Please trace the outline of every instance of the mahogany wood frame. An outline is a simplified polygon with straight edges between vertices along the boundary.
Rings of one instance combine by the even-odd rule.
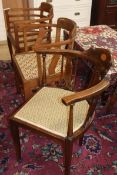
[[[82,91],[74,93],[73,95],[68,96],[64,97],[61,99],[64,104],[65,105],[70,106],[69,117],[68,128],[67,137],[63,137],[47,131],[43,129],[23,121],[14,117],[15,113],[11,118],[10,116],[10,125],[13,138],[15,146],[17,159],[19,160],[21,157],[20,141],[19,136],[19,126],[26,128],[38,133],[46,136],[58,142],[62,145],[64,151],[65,159],[65,170],[64,174],[66,175],[70,175],[70,167],[72,156],[73,141],[79,138],[79,143],[82,144],[83,135],[87,130],[90,126],[93,120],[94,115],[93,115],[97,102],[97,96],[102,92],[109,86],[109,82],[107,78],[104,78],[111,65],[111,56],[109,52],[105,49],[92,49],[92,48],[88,50],[83,52],[70,50],[60,50],[50,49],[52,50],[44,49],[40,49],[37,54],[44,54],[44,59],[46,59],[45,54],[50,54],[54,53],[57,54],[61,54],[65,57],[72,61],[72,58],[77,58],[82,60],[89,61],[92,65],[93,63],[94,74],[96,71],[95,78],[93,75],[93,81],[89,82],[89,84],[90,88],[88,88]],[[83,125],[75,132],[73,132],[73,107],[74,103],[79,102],[83,100],[89,100],[90,98],[90,101],[89,105],[90,105],[88,113],[85,121]],[[43,78],[43,84],[46,84],[46,80],[45,75],[45,63],[44,61],[43,70],[44,75]],[[70,68],[71,69],[72,65]],[[92,87],[91,85],[92,82]]]

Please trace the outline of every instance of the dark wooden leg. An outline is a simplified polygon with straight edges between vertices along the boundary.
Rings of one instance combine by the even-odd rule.
[[[70,169],[72,157],[72,153],[73,145],[72,140],[70,140],[66,139],[65,144],[65,149],[64,147],[65,155],[65,171],[64,175],[70,175]]]
[[[17,91],[17,93],[21,93],[21,91],[22,85],[21,80],[19,76],[18,72],[16,68],[15,62],[13,62],[14,67],[13,65],[14,69],[15,75],[15,83]]]
[[[106,112],[111,112],[114,105],[117,101],[117,94],[115,93],[114,92],[110,98],[109,96],[109,100],[106,107]]]
[[[8,46],[11,58],[12,61],[13,57],[12,59],[13,51],[10,39],[7,37]]]
[[[14,121],[10,121],[10,126],[11,132],[13,139],[15,147],[16,152],[16,156],[17,160],[20,160],[21,158],[21,149],[20,144],[19,131],[18,127],[15,123]]]
[[[79,141],[79,146],[83,146],[82,145],[84,134],[80,136]]]
[[[21,91],[22,87],[21,82],[17,76],[15,78],[15,84],[17,89],[17,93],[21,93]]]

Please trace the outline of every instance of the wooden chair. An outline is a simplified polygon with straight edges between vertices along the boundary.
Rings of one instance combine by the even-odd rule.
[[[39,8],[14,8],[3,10],[5,11],[5,15],[7,30],[7,37],[9,49],[11,56],[12,59],[13,49],[14,47],[15,52],[18,53],[23,51],[27,51],[27,49],[25,45],[26,41],[28,44],[28,50],[31,50],[37,38],[39,29],[39,26],[33,27],[30,28],[30,24],[38,24],[47,23],[51,24],[52,23],[53,13],[53,7],[51,4],[44,2],[42,2]],[[49,29],[48,34],[48,39],[49,41],[51,36],[51,32]]]
[[[111,57],[109,51],[102,49],[90,49],[84,52],[69,50],[58,50],[52,49],[48,50],[48,49],[39,50],[37,54],[42,54],[43,60],[43,73],[42,84],[47,84],[46,69],[46,64],[45,60],[47,59],[49,53],[50,54],[62,55],[63,58],[70,61],[69,72],[67,68],[64,75],[63,74],[63,79],[65,79],[65,82],[71,82],[73,77],[72,72],[73,65],[72,59],[77,58],[82,60],[89,61],[93,65],[92,68],[95,73],[94,81],[90,80],[89,86],[91,87],[79,92],[71,92],[73,91],[58,88],[44,87],[40,90],[27,102],[10,118],[10,122],[11,130],[15,146],[18,161],[21,157],[21,152],[19,134],[19,127],[27,128],[40,134],[45,135],[50,138],[60,143],[63,147],[65,159],[65,175],[70,175],[70,167],[72,156],[72,149],[74,140],[78,138],[81,145],[83,136],[86,131],[89,127],[93,120],[94,119],[95,109],[100,92],[101,94],[109,85],[109,81],[105,76],[110,67],[111,63]],[[91,86],[91,82],[96,85]],[[70,87],[66,85],[66,89]]]
[[[37,51],[41,48],[51,49],[52,48],[61,48],[72,49],[74,44],[75,37],[76,31],[76,23],[73,21],[69,19],[65,18],[60,18],[57,20],[57,24],[42,24],[41,27],[42,27],[39,32],[38,37],[36,41],[34,49]],[[28,53],[24,53],[16,54],[13,59],[14,61],[14,66],[16,73],[17,77],[17,88],[21,87],[21,88],[26,100],[31,96],[32,96],[34,91],[39,87],[39,78],[42,79],[42,71],[41,67],[42,62],[40,58],[40,66],[37,65],[37,61],[36,52],[26,52]],[[51,54],[47,60],[48,64],[47,63],[48,68],[46,74],[47,72],[47,79],[48,83],[50,83],[58,79],[64,71],[64,67],[61,67],[61,62],[63,62],[63,60],[60,56],[53,54]],[[47,36],[48,31],[47,27],[51,28],[52,41],[48,43],[44,40]],[[63,34],[65,29],[68,33],[68,37],[65,41]],[[36,24],[32,24],[33,27]]]

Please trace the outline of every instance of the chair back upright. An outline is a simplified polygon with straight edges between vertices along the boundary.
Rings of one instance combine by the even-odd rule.
[[[34,44],[38,35],[39,28],[39,24],[42,23],[52,23],[53,15],[53,7],[51,4],[44,2],[42,2],[39,8],[16,8],[6,9],[4,10],[5,14],[6,23],[7,31],[7,36],[10,40],[11,43],[15,49],[17,53],[24,51],[27,51],[32,49],[32,47]],[[51,31],[49,31],[48,36],[48,40],[50,40],[51,35]]]
[[[73,49],[74,45],[75,38],[76,34],[76,24],[73,20],[66,18],[60,18],[57,20],[57,24],[48,25],[50,26],[52,31],[51,33],[51,37],[52,39],[50,43],[44,42],[40,42],[40,36],[38,36],[38,37],[35,44],[35,50],[38,54],[39,49]],[[59,54],[53,54],[55,53],[48,55],[44,63],[48,62],[47,63],[41,70],[42,64],[42,63],[41,59],[38,59],[39,75],[39,77],[43,78],[42,77],[42,71],[45,70],[46,70],[44,74],[48,75],[47,76],[47,81],[53,81],[53,78],[51,77],[56,77],[55,80],[59,78],[57,77],[62,77],[63,75],[64,74],[64,76],[69,77],[69,73],[70,74],[72,73],[68,70],[71,70],[71,61],[70,63],[69,59],[65,59]],[[64,32],[65,30],[68,34],[68,38],[64,38]],[[65,75],[65,71],[63,70],[66,70],[67,74]],[[45,59],[45,54],[44,57],[43,59]]]
[[[76,31],[77,27],[75,22],[70,19],[64,18],[59,18],[57,24],[56,37],[56,41],[60,41],[60,35],[59,37],[61,29],[64,35],[65,30],[66,31],[68,35],[69,43],[65,46],[67,47],[68,45],[68,49],[73,49],[74,45],[75,35],[76,37]]]
[[[84,54],[86,51],[86,55],[90,57],[90,63],[87,62],[89,67],[90,67],[91,72],[90,75],[88,82],[88,87],[92,86],[98,83],[99,83],[100,79],[103,79],[107,73],[112,63],[110,53],[110,51],[106,49],[102,48],[90,48],[89,50],[85,51],[84,50]]]
[[[50,49],[41,48],[37,51],[38,59],[39,61],[41,57],[43,59],[42,70],[42,81],[44,85],[46,84],[47,86],[47,79],[46,68],[47,70],[46,59],[50,56],[48,55],[54,54],[55,57],[63,57],[61,58],[67,61],[61,62],[61,67],[64,67],[64,72],[65,73],[61,72],[61,76],[59,77],[62,82],[64,82],[64,88],[74,90],[76,76],[77,69],[73,71],[74,67],[74,63],[73,60],[75,59],[77,66],[80,62],[80,60],[84,61],[86,63],[87,61],[88,67],[90,63],[91,69],[91,73],[89,79],[88,77],[88,82],[86,87],[84,88],[89,88],[97,84],[103,79],[104,79],[106,75],[107,80],[108,78],[108,71],[111,65],[111,56],[109,50],[101,48],[91,48],[87,50],[82,52],[73,50],[65,49],[66,50]],[[68,65],[69,62],[69,66],[67,65],[66,67],[66,62]],[[74,77],[74,73],[75,71],[75,75]],[[40,69],[40,64],[39,67]],[[68,59],[68,63],[67,62]],[[77,67],[78,69],[78,66]]]

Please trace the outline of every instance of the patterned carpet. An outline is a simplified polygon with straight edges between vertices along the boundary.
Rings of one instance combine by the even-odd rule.
[[[64,166],[63,165],[63,153],[61,147],[57,144],[52,141],[46,138],[32,133],[26,130],[20,129],[20,134],[22,154],[22,160],[19,162],[16,161],[15,153],[12,139],[9,128],[9,123],[8,119],[11,114],[23,103],[23,99],[21,95],[16,93],[16,90],[14,78],[14,73],[10,61],[4,62],[0,60],[0,174],[9,175],[63,175]],[[117,104],[114,105],[111,114],[106,113],[103,105],[99,101],[96,111],[95,119],[91,128],[85,134],[82,147],[79,147],[78,142],[75,143],[73,153],[71,171],[71,175],[113,175],[117,174]],[[81,82],[83,79],[81,76]]]

